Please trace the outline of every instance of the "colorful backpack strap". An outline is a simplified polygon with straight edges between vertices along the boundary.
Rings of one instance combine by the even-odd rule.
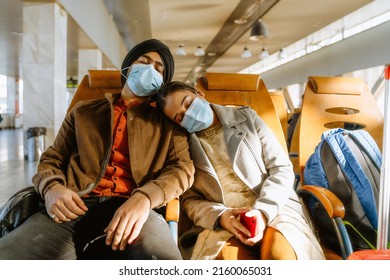
[[[347,175],[359,199],[368,219],[374,228],[377,229],[378,223],[377,218],[377,208],[372,187],[373,187],[355,156],[346,142],[344,136],[345,133],[351,135],[350,131],[342,131],[344,132],[334,134],[333,137],[328,137],[325,139],[336,158],[342,171]],[[366,141],[362,138],[363,142],[357,144],[361,146],[366,146]]]

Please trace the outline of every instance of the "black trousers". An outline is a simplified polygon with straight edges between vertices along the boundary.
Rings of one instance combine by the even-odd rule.
[[[5,236],[0,239],[0,259],[7,260],[24,260],[35,259],[39,260],[68,259],[72,260],[79,259],[109,259],[140,260],[153,259],[172,260],[183,259],[171,234],[167,223],[162,215],[152,210],[139,235],[134,244],[128,245],[124,251],[114,251],[105,244],[104,230],[111,220],[116,210],[126,199],[118,197],[92,197],[84,200],[89,209],[87,213],[75,220],[59,224],[50,219],[45,210],[39,212],[32,216],[23,224]]]

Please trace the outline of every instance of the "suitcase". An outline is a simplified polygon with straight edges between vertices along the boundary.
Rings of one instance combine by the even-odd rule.
[[[356,251],[349,255],[347,259],[348,260],[390,260],[390,250],[386,249],[382,250],[368,250]]]

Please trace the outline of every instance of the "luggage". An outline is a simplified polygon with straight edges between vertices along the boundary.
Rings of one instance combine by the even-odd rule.
[[[389,250],[383,249],[385,250],[371,250],[357,251],[348,256],[347,260],[390,260],[390,250]]]

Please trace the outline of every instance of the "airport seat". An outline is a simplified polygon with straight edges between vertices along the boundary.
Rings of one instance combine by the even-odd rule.
[[[120,92],[122,88],[120,71],[114,70],[89,70],[87,75],[84,75],[83,79],[79,84],[73,97],[68,108],[68,112],[73,108],[76,103],[82,100],[99,99],[104,98],[104,94],[108,92]]]
[[[115,93],[119,93],[122,88],[120,70],[89,70],[88,74],[84,76],[81,82],[78,86],[70,104],[68,109],[68,113],[76,103],[82,100],[99,99],[104,98],[104,94],[108,92]],[[177,243],[178,229],[179,207],[179,199],[175,199],[170,201],[165,208],[165,216],[166,220],[169,225],[172,235]]]
[[[298,149],[299,151],[298,142],[299,131],[300,119],[300,113],[301,109],[296,109],[295,111],[290,117],[288,125],[288,134],[286,142],[287,142],[287,146],[289,154],[290,161],[292,162],[295,177],[295,181],[294,188],[297,189],[297,188],[300,184],[300,168],[298,158]]]
[[[383,116],[373,96],[366,85],[361,79],[348,77],[336,77],[310,76],[308,80],[304,94],[297,134],[298,138],[298,154],[301,177],[306,162],[321,139],[321,134],[325,131],[329,129],[338,127],[350,130],[362,128],[369,132],[380,148],[382,148],[383,126]]]
[[[348,235],[342,222],[345,212],[344,206],[331,192],[317,186],[305,186],[304,183],[303,173],[306,162],[315,149],[317,145],[321,140],[321,134],[325,131],[334,128],[340,127],[348,130],[361,129],[366,129],[375,140],[380,148],[382,148],[383,126],[383,116],[373,96],[364,82],[360,79],[348,77],[338,77],[310,76],[308,80],[304,94],[300,117],[295,132],[292,145],[298,148],[298,157],[301,187],[296,190],[303,200],[309,196],[314,196],[322,205],[331,219],[341,247],[342,256],[338,256],[331,252],[327,256],[328,259],[346,259],[351,252],[352,248],[349,243]],[[325,247],[326,253],[329,253]]]
[[[294,132],[296,127],[299,120],[301,109],[300,105],[296,104],[293,100],[288,88],[284,88],[282,92],[283,92],[284,97],[288,110],[287,121],[286,138],[287,148],[289,153],[289,157],[293,165],[294,173],[296,178],[295,189],[299,182],[299,177],[298,152],[297,141],[296,136],[298,135]]]
[[[285,142],[287,140],[288,122],[288,108],[287,106],[285,97],[282,91],[271,91],[273,92],[269,92],[276,111],[282,126],[283,133],[285,138]]]
[[[219,73],[206,72],[203,76],[198,79],[196,86],[204,92],[206,98],[209,102],[223,105],[238,106],[249,106],[256,111],[259,116],[261,117],[274,133],[287,154],[287,148],[282,126],[278,115],[276,111],[269,92],[264,82],[258,74]]]

